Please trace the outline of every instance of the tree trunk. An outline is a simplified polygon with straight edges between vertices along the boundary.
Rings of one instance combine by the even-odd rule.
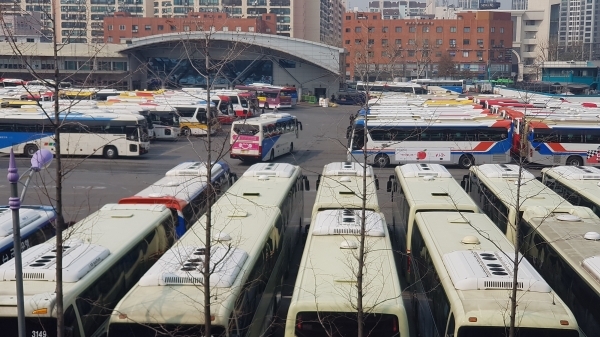
[[[211,310],[210,275],[212,271],[210,269],[212,229],[212,222],[211,224],[212,213],[210,205],[206,210],[205,249],[205,257],[203,275],[204,281],[203,285],[204,293],[204,310],[205,332],[205,336],[211,336]],[[214,190],[211,182],[212,178],[211,171],[212,171],[211,144],[211,125],[212,119],[210,107],[210,80],[209,69],[210,61],[208,52],[209,42],[207,37],[205,48],[206,88],[207,92],[206,100],[207,140],[207,160],[206,164],[207,172],[207,195],[208,205],[212,199]]]

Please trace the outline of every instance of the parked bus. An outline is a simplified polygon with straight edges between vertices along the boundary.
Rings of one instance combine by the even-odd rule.
[[[178,238],[182,236],[200,217],[213,202],[228,189],[233,179],[228,164],[222,161],[213,164],[211,172],[211,180],[214,193],[210,197],[206,177],[206,162],[185,162],[168,171],[164,177],[133,196],[120,199],[118,204],[162,204],[176,212],[178,223],[175,230]]]
[[[265,113],[259,117],[236,121],[232,124],[230,140],[231,148],[230,153],[230,157],[244,161],[250,161],[254,160],[263,161],[272,160],[276,157],[289,153],[293,153],[294,149],[294,140],[298,138],[302,124],[298,121],[296,117],[285,113],[271,114],[273,113]]]
[[[293,107],[298,104],[298,95],[296,87],[292,87],[286,86],[285,87],[281,87],[281,91],[286,95],[284,96],[289,96],[291,99],[291,107]]]
[[[175,221],[169,209],[161,205],[124,205],[108,204],[71,227],[64,232],[63,277],[64,323],[66,336],[98,336],[105,332],[108,320],[113,309],[118,302],[173,242]],[[50,240],[24,251],[22,255],[24,281],[23,286],[24,292],[26,336],[56,336],[57,331],[55,241]],[[0,308],[0,323],[4,336],[17,336],[17,301],[15,279],[15,260],[12,259],[0,266],[0,299],[3,304]]]
[[[585,165],[596,166],[600,165],[600,127],[597,122],[587,123],[580,121],[574,121],[570,122],[557,120],[558,121],[533,121],[528,124],[528,128],[525,135],[526,139],[521,141],[527,141],[526,152],[526,158],[529,162],[546,165],[568,165],[581,166]]]
[[[263,336],[272,325],[272,320],[281,302],[281,288],[290,265],[294,246],[299,243],[303,212],[303,193],[306,181],[299,167],[288,164],[260,163],[250,167],[212,207],[212,236],[211,263],[215,268],[210,280],[211,293],[215,293],[211,303],[212,337],[239,336]],[[109,337],[157,335],[200,336],[204,331],[203,262],[206,217],[202,217],[140,280],[116,307],[111,317],[108,332]]]
[[[556,211],[569,212],[573,205],[537,179],[531,173],[517,165],[507,164],[496,165],[492,164],[475,166],[470,169],[469,175],[463,177],[461,184],[480,208],[483,213],[487,214],[502,232],[514,243],[516,242],[515,230],[521,214],[528,208],[534,206],[542,206]]]
[[[56,218],[56,213],[53,207],[47,206],[21,206],[19,213],[20,223],[21,249],[25,250],[46,241],[55,236],[55,229],[54,222]],[[0,264],[7,262],[14,257],[14,244],[12,216],[12,210],[7,206],[1,206],[0,211]]]
[[[512,125],[510,120],[493,120],[477,119],[473,120],[451,119],[423,119],[417,120],[407,119],[367,120],[359,118],[354,121],[352,133],[349,139],[348,161],[355,161],[363,157],[363,146],[367,149],[367,163],[382,167],[392,164],[419,163],[439,163],[447,165],[457,164],[464,169],[476,164],[489,163],[507,163],[511,161],[510,154],[512,134]],[[365,124],[367,128],[367,144],[364,144]]]
[[[358,81],[356,84],[356,90],[365,92],[369,91],[369,94],[392,92],[401,93],[408,93],[421,95],[422,94],[427,94],[427,90],[420,85],[415,83],[407,82],[384,82],[380,81],[370,82],[366,82]]]
[[[414,79],[410,82],[418,84],[424,87],[428,92],[432,94],[441,93],[446,93],[461,94],[466,92],[466,85],[464,80],[444,80],[422,79]]]
[[[176,108],[179,118],[181,131],[182,135],[188,137],[192,135],[206,135],[209,129],[208,125],[210,124],[210,129],[211,135],[215,133],[221,128],[217,118],[217,112],[213,102],[211,102],[210,114],[206,114],[206,104],[201,101],[197,104],[191,105],[180,104],[172,105]]]
[[[144,105],[143,108],[147,110],[148,115],[153,125],[154,133],[157,140],[176,140],[181,133],[179,116],[176,109],[165,105],[148,106]]]
[[[416,215],[411,239],[410,270],[413,275],[412,300],[414,310],[413,319],[416,335],[426,337],[450,336],[463,337],[506,337],[509,330],[510,299],[515,273],[513,260],[515,247],[484,214],[474,214],[438,211],[420,213]],[[526,259],[522,259],[518,265],[517,286],[517,305],[515,321],[515,337],[579,337],[578,324],[573,314],[559,296]]]
[[[368,308],[363,324],[365,335],[385,337],[409,336],[409,326],[395,261],[392,240],[384,216],[380,213],[375,190],[376,180],[371,167],[366,168],[366,177],[362,166],[352,163],[332,163],[325,166],[318,189],[310,225],[285,325],[285,337],[342,336],[349,337],[358,336],[357,314],[355,299],[358,268],[356,252],[364,225],[365,243],[368,251],[362,276],[365,295],[362,300],[364,308]],[[368,194],[367,209],[362,219],[363,201],[361,195]],[[363,190],[362,179],[366,179],[368,190]]]
[[[397,242],[400,264],[402,273],[411,263],[407,258],[411,250],[412,233],[416,215],[423,212],[441,211],[456,212],[457,217],[464,213],[479,213],[478,207],[444,166],[437,164],[406,164],[395,168],[394,172],[387,184],[387,191],[391,193],[391,198],[393,206],[392,226],[397,237]]]
[[[371,211],[380,212],[377,194],[379,187],[379,182],[370,165],[366,167],[365,173],[361,164],[354,162],[334,162],[325,166],[323,172],[318,177],[316,183],[316,188],[318,192],[313,206],[312,217],[318,212],[323,210],[344,208],[345,209],[356,209],[356,205],[360,204],[362,209],[362,197],[366,194],[366,201],[365,208]],[[366,191],[362,190],[364,176],[367,180]],[[361,191],[361,193],[356,193],[356,191]]]
[[[571,309],[581,330],[588,337],[596,335],[600,329],[600,308],[597,304],[600,299],[600,248],[598,244],[600,223],[600,219],[588,208],[575,206],[571,212],[567,213],[542,207],[532,207],[525,210],[521,219],[520,225],[522,241],[520,250],[523,254],[561,298]]]
[[[268,86],[248,85],[249,86],[241,85],[237,85],[235,89],[241,90],[245,90],[250,92],[254,92],[258,100],[259,107],[266,109],[271,109],[292,108],[292,101],[291,92],[287,90],[282,87]]]
[[[113,159],[118,157],[137,156],[147,153],[149,149],[149,143],[146,119],[142,115],[126,114],[84,114],[72,112],[67,114],[61,114],[61,154],[66,155],[102,155],[106,158]],[[0,114],[0,153],[10,153],[11,148],[16,153],[31,156],[39,149],[47,149],[55,153],[55,148],[53,124],[44,113],[22,113],[20,114]]]
[[[228,97],[234,111],[236,117],[242,118],[246,118],[256,116],[256,109],[251,109],[251,102],[256,99],[256,92],[249,92],[238,90],[220,90],[213,93],[216,95]]]
[[[592,167],[568,166],[559,166],[555,167],[542,169],[542,182],[569,202],[574,205],[582,206],[590,208],[596,215],[600,216],[600,168]]]

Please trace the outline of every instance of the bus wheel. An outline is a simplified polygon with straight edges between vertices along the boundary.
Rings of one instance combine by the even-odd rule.
[[[118,157],[118,153],[117,149],[113,146],[108,146],[104,148],[104,157],[107,159],[114,159]]]
[[[381,168],[385,168],[386,166],[390,164],[390,160],[388,156],[385,154],[379,154],[375,157],[374,164]]]
[[[571,166],[583,166],[583,161],[581,157],[579,156],[569,156],[566,161],[566,165]]]
[[[36,145],[32,144],[25,146],[24,151],[24,155],[28,156],[29,157],[33,157],[34,153],[38,151],[38,147]]]
[[[291,142],[289,153],[293,153],[294,148],[294,144],[292,143]]]
[[[192,135],[192,134],[191,130],[187,127],[184,127],[182,130],[182,134],[186,137],[188,137]]]
[[[466,155],[462,155],[459,159],[459,166],[464,169],[468,169],[472,166],[474,165],[474,158],[470,155],[464,154]]]
[[[271,150],[270,157],[269,161],[273,161],[274,159],[274,150]]]

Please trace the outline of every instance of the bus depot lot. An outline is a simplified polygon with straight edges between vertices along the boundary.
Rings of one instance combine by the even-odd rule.
[[[66,178],[63,183],[65,220],[70,222],[80,220],[108,203],[115,203],[122,198],[132,196],[163,177],[166,172],[181,162],[206,160],[207,149],[204,136],[194,137],[189,138],[181,137],[176,141],[154,141],[148,154],[134,158],[119,158],[111,161],[100,157],[89,158],[77,157],[64,159]],[[311,191],[305,192],[304,224],[310,223],[310,216],[315,197],[315,184],[318,174],[322,173],[324,165],[336,161],[345,161],[347,142],[345,135],[350,115],[358,110],[359,106],[341,106],[334,108],[325,108],[301,104],[294,109],[281,111],[296,115],[303,125],[296,144],[294,153],[276,158],[274,162],[283,162],[301,166],[304,174],[309,178]],[[33,179],[23,204],[47,204],[47,194],[53,196],[56,183],[53,178],[55,166],[54,162],[49,168]],[[385,168],[373,168],[381,186],[378,194],[380,206],[388,222],[391,222],[392,206],[389,193],[385,190],[388,177],[393,174],[393,166]],[[280,324],[284,322],[287,312],[287,305],[292,294],[296,275],[295,271],[290,276],[283,294],[283,305],[278,315]],[[213,160],[230,145],[225,131],[213,136]],[[251,165],[229,158],[229,153],[221,153],[221,158],[230,164],[232,172],[240,175]],[[10,192],[7,181],[0,181],[0,204],[7,204]],[[29,158],[21,157],[16,160],[20,175],[30,167]],[[468,171],[454,167],[448,169],[459,182]],[[293,267],[297,268],[304,245],[299,245],[295,253],[295,261]],[[8,168],[8,156],[2,156],[0,162],[3,168]],[[282,335],[283,329],[277,329],[278,335]],[[408,298],[410,292],[405,292],[404,299]],[[533,170],[534,174],[539,175],[539,170]],[[222,128],[227,131],[227,125]]]

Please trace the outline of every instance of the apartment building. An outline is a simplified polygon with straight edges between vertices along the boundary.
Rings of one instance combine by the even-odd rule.
[[[409,1],[401,0],[403,1],[369,1],[368,8],[369,12],[378,13],[382,14],[383,19],[402,19],[411,16],[418,16],[426,14],[427,3],[425,2],[409,0]]]
[[[1,16],[0,25],[0,41],[9,41],[10,38],[15,42],[22,42],[33,43],[44,42],[45,38],[41,34],[42,29],[40,13],[31,13],[33,14],[17,12],[15,13],[3,12]]]
[[[62,0],[58,1],[38,0],[17,0],[12,6],[24,11],[40,13],[43,19],[55,12],[60,43],[104,43],[104,17],[111,17],[117,12],[128,12],[132,17],[161,18],[185,18],[191,12],[195,13],[200,12],[226,13],[232,17],[240,19],[257,18],[265,14],[275,14],[278,20],[275,29],[276,34],[341,46],[341,33],[342,17],[345,10],[342,0],[175,0]],[[50,20],[42,20],[42,24],[49,28]]]
[[[346,12],[343,28],[343,45],[347,51],[346,62],[347,78],[351,80],[360,80],[364,70],[369,69],[369,76],[376,73],[377,79],[393,80],[393,78],[436,77],[440,60],[450,57],[458,70],[470,72],[474,78],[482,78],[491,73],[495,77],[510,76],[512,55],[513,27],[510,13],[486,11],[468,12],[458,13],[454,19],[404,19],[386,20],[382,18],[381,13],[365,12]]]
[[[600,58],[600,44],[599,46],[600,22],[599,12],[600,8],[600,0],[560,0],[560,14],[558,32],[558,45],[565,48],[580,48],[584,54],[587,54],[590,60]]]

